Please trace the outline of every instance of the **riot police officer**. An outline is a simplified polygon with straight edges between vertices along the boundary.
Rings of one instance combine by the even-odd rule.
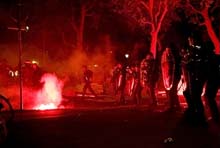
[[[139,64],[135,64],[135,65],[132,70],[132,81],[133,79],[132,88],[132,95],[133,99],[138,106],[141,102],[142,97],[141,94],[142,88],[140,80],[140,69]]]
[[[210,58],[208,74],[208,79],[206,85],[205,94],[205,98],[209,106],[212,118],[215,122],[219,123],[219,112],[216,100],[216,96],[219,88],[220,88],[220,55],[216,55],[213,53],[211,58]]]
[[[120,97],[119,104],[125,104],[125,94],[126,78],[126,64],[124,64],[118,63],[116,67],[114,68],[113,73],[112,81],[114,86],[115,91],[115,95],[118,95],[116,94],[120,93]]]
[[[197,35],[196,37],[194,33],[193,35],[189,36],[188,39],[188,45],[183,49],[181,53],[182,59],[181,63],[182,65],[182,69],[183,75],[187,85],[185,90],[183,93],[184,96],[188,105],[188,107],[184,115],[185,119],[191,123],[196,124],[206,124],[206,121],[204,113],[204,107],[202,101],[201,95],[203,90],[203,87],[207,79],[208,73],[208,68],[209,52],[202,44],[201,39],[200,41]]]
[[[95,97],[97,98],[97,96],[93,89],[92,89],[91,85],[93,74],[93,72],[89,69],[88,68],[86,65],[83,65],[82,69],[83,67],[83,77],[84,83],[83,92],[82,96],[84,97],[86,93],[86,90],[89,89],[89,90],[94,96]]]
[[[147,92],[152,100],[152,104],[153,106],[157,106],[157,101],[155,93],[155,90],[157,78],[155,67],[156,65],[155,66],[155,61],[153,57],[153,55],[150,51],[149,53],[147,53],[146,57],[141,61],[140,70],[140,74],[141,84],[143,88],[145,88]]]
[[[119,63],[114,67],[112,74],[112,80],[111,80],[113,85],[115,96],[119,90],[120,86],[121,86],[122,72],[122,65],[123,64]]]

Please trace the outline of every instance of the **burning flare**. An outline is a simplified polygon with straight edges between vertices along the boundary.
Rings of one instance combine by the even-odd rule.
[[[53,74],[47,73],[43,75],[41,79],[41,83],[43,83],[43,86],[41,90],[37,92],[36,98],[37,104],[35,108],[35,109],[39,110],[56,109],[60,103],[62,99],[62,94],[63,82],[57,78],[55,74]]]

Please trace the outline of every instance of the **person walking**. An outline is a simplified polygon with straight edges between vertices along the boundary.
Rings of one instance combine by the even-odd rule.
[[[83,92],[82,96],[84,97],[86,93],[87,89],[95,96],[93,97],[97,97],[96,93],[93,91],[95,90],[93,90],[91,85],[93,76],[93,72],[89,69],[88,68],[86,65],[83,65],[83,79],[84,81]]]

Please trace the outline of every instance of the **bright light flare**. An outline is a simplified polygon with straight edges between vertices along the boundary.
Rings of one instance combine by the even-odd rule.
[[[126,60],[127,59],[129,58],[129,54],[126,53],[125,56]]]
[[[25,30],[27,33],[30,29],[30,27],[29,26],[25,26]]]
[[[96,68],[98,67],[98,64],[96,64],[92,65]]]
[[[36,101],[37,104],[35,108],[33,109],[41,110],[56,109],[60,103],[62,99],[62,94],[63,82],[57,78],[55,74],[46,73],[48,74],[44,74],[41,79],[41,83],[43,83],[43,86],[41,90],[37,92]]]
[[[38,66],[39,62],[35,60],[32,60],[31,63],[33,64],[37,64]]]
[[[46,110],[57,109],[57,106],[53,103],[49,103],[51,104],[42,104],[34,109],[38,110]]]

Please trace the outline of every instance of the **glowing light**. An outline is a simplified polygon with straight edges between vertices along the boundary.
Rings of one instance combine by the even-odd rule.
[[[16,70],[14,73],[14,77],[15,75],[17,77],[19,74],[20,73]]]
[[[15,75],[13,71],[11,69],[9,72],[9,76],[14,77]]]
[[[57,106],[59,105],[62,99],[62,92],[63,82],[59,80],[58,79],[55,74],[46,73],[48,74],[44,74],[41,79],[41,83],[43,83],[44,84],[42,89],[41,90],[37,92],[36,105],[37,103],[36,107],[33,108],[35,109],[45,110],[48,109],[54,109],[58,108]]]
[[[129,54],[126,53],[125,56],[125,58],[129,58]]]
[[[38,62],[34,60],[33,59],[31,63],[34,64],[38,64]]]
[[[94,64],[94,68],[95,66],[97,69],[98,65],[99,64]]]
[[[29,29],[29,26],[26,26],[25,29],[27,31],[29,31],[30,27]]]
[[[42,104],[34,109],[38,110],[45,110],[56,109],[57,107],[54,103],[50,103],[48,104]]]

